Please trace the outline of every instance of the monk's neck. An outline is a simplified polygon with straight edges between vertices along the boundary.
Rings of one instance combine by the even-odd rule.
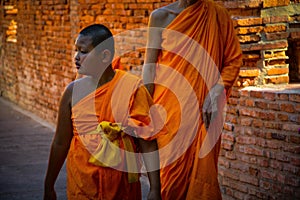
[[[115,71],[110,67],[108,67],[104,72],[98,82],[97,87],[99,87],[109,82],[113,79],[115,75]]]
[[[179,6],[177,7],[186,8],[187,8],[187,7],[192,5],[198,1],[200,0],[179,0],[178,3]]]

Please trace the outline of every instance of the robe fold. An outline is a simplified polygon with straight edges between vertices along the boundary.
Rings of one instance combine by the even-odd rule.
[[[217,83],[223,84],[227,90],[227,95],[238,75],[242,57],[238,39],[235,34],[232,21],[227,11],[213,2],[204,0],[199,1],[183,10],[162,32],[162,45],[156,68],[155,88],[153,97],[155,104],[161,105],[166,111],[167,115],[165,124],[169,130],[168,134],[162,135],[157,139],[160,151],[162,196],[164,200],[195,199],[221,199],[221,195],[218,182],[217,164],[220,147],[220,136],[222,129],[222,112],[220,111],[217,118],[210,129],[206,131],[202,118],[202,108],[204,100],[210,89]],[[224,108],[224,103],[219,106],[219,111]]]
[[[128,143],[124,142],[124,137],[131,142],[129,146],[134,152],[138,152],[138,147],[134,137],[149,139],[157,138],[155,124],[151,120],[154,115],[149,114],[149,110],[153,102],[147,90],[141,85],[141,81],[136,77],[122,71],[116,70],[116,74],[112,80],[96,89],[96,90],[83,98],[72,107],[72,112],[73,136],[67,158],[67,191],[68,199],[80,200],[89,199],[121,200],[126,199],[130,200],[141,199],[141,187],[139,181],[129,181],[131,171],[126,164],[126,151],[123,150],[128,148]],[[99,158],[99,153],[101,156],[101,144],[106,147],[110,141],[102,142],[101,134],[97,134],[99,131],[99,124],[103,127],[106,122],[117,123],[125,127],[133,127],[135,132],[131,131],[127,132],[113,141],[117,146],[111,143],[111,147],[120,149],[117,153],[120,157],[121,162],[113,162],[113,154],[110,159],[104,158]],[[109,160],[113,163],[117,163],[116,166],[111,166],[103,167],[92,163],[104,163]],[[136,154],[137,165],[139,169],[141,168],[140,155]],[[110,156],[108,152],[104,149],[104,155]],[[72,92],[76,91],[76,87]],[[139,173],[135,171],[132,172]]]

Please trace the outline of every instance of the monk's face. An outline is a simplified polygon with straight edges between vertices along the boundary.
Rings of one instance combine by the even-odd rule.
[[[79,74],[86,74],[83,72],[87,71],[86,67],[84,66],[84,62],[86,59],[88,55],[92,50],[93,49],[92,42],[92,38],[88,36],[85,36],[80,34],[77,38],[75,42],[75,48],[76,52],[74,58],[75,64]]]
[[[77,69],[79,74],[88,75],[92,76],[99,73],[100,68],[101,64],[101,57],[99,53],[96,52],[98,51],[93,50],[94,48],[92,44],[92,37],[79,34],[79,35],[76,40],[75,43],[76,52],[74,57],[75,63]]]

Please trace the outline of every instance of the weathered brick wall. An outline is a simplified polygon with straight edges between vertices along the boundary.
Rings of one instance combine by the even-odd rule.
[[[26,109],[33,112],[47,121],[54,122],[57,116],[58,102],[64,88],[75,76],[75,71],[72,67],[72,45],[70,16],[69,14],[70,6],[67,2],[58,0],[54,1],[18,1],[15,6],[18,10],[17,15],[13,16],[15,21],[17,21],[17,39],[16,43],[10,42],[4,42],[1,70],[2,74],[1,90],[4,96]],[[12,18],[5,14],[1,20],[10,21]]]
[[[222,149],[219,161],[219,166],[220,182],[223,194],[225,199],[296,199],[300,197],[300,135],[299,131],[300,125],[300,88],[298,84],[298,87],[291,87],[284,90],[279,88],[273,89],[248,87],[234,92],[229,100],[227,111],[226,121],[222,136]]]
[[[299,84],[300,76],[300,50],[299,0],[224,0],[216,2],[227,7],[233,18],[243,52],[243,65],[228,104],[227,116],[222,141],[222,149],[220,157],[220,183],[225,199],[264,199],[299,198],[300,178],[299,148],[300,144],[298,129],[300,122],[299,116],[300,110],[300,88],[288,89],[283,90],[291,78]],[[0,48],[0,85],[1,95],[52,123],[56,121],[59,98],[66,85],[75,78],[76,73],[73,61],[74,49],[73,44],[79,30],[85,26],[94,23],[102,23],[108,26],[116,36],[116,54],[121,57],[121,63],[124,68],[139,75],[144,57],[146,38],[146,29],[150,13],[154,9],[175,1],[167,0],[163,2],[156,0],[45,0],[35,1],[27,0],[19,1],[7,0],[1,1]],[[8,37],[7,31],[13,34],[13,24],[17,22],[17,37],[10,37],[11,41],[7,41]],[[15,6],[7,10],[3,9],[3,4],[12,5],[16,2]],[[265,89],[258,89],[278,85],[275,90]],[[260,87],[246,87],[260,85]]]

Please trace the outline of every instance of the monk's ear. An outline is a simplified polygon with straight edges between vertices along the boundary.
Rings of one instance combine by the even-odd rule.
[[[107,49],[106,49],[102,51],[101,54],[101,58],[103,63],[106,63],[111,62],[112,58],[112,55],[111,51],[110,51]]]

